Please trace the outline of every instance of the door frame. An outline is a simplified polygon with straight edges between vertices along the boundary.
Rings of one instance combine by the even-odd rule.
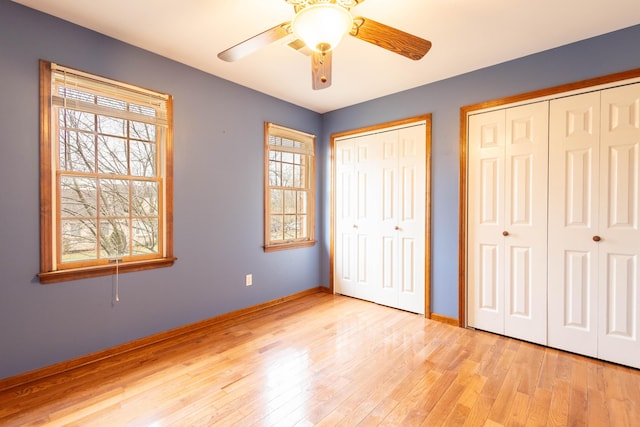
[[[627,83],[635,83],[640,77],[640,68],[630,70],[552,87],[542,89],[469,105],[460,108],[460,175],[459,216],[458,295],[458,327],[468,327],[467,320],[467,246],[468,242],[467,235],[467,167],[468,147],[467,132],[468,115],[482,111],[487,111],[556,98],[560,96],[565,96],[582,93],[591,90],[598,90],[614,86],[618,83],[627,84],[626,80],[631,80]]]
[[[425,248],[424,263],[425,275],[424,292],[425,318],[431,318],[431,192],[431,132],[432,114],[427,114],[374,125],[331,134],[330,139],[330,153],[331,173],[330,196],[330,279],[329,293],[335,294],[334,278],[335,256],[335,242],[336,176],[337,172],[335,146],[336,140],[347,137],[353,137],[363,134],[378,132],[383,132],[392,128],[407,126],[421,122],[425,122],[425,234],[424,238]]]

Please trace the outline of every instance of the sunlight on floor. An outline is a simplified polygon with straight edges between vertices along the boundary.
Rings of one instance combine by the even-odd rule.
[[[264,364],[267,371],[264,398],[266,419],[269,425],[281,423],[284,417],[289,418],[303,418],[307,410],[306,405],[310,400],[311,384],[310,359],[307,352],[293,348],[286,348],[271,356]]]

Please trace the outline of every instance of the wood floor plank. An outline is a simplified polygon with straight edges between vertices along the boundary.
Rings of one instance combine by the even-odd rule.
[[[8,426],[231,426],[437,426],[549,426],[582,425],[604,427],[640,425],[640,371],[479,331],[467,330],[422,318],[416,315],[349,298],[317,293],[216,323],[167,340],[122,353],[55,375],[0,391],[0,426]]]

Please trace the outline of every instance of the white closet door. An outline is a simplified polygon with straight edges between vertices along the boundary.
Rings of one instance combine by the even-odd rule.
[[[398,160],[399,156],[398,143],[398,130],[374,134],[367,137],[374,139],[381,148],[381,157],[377,165],[380,174],[379,187],[374,189],[375,197],[379,198],[378,210],[375,215],[379,220],[378,229],[380,242],[379,275],[378,282],[380,286],[374,301],[381,304],[397,308],[399,303],[398,297],[400,284],[398,278],[399,267],[398,262],[399,249],[397,226],[399,207],[399,191],[398,187],[399,181]]]
[[[598,249],[598,245],[593,239],[598,229],[598,197],[600,114],[600,95],[596,92],[552,100],[550,104],[549,241],[548,307],[549,315],[548,342],[550,346],[595,357],[597,353]]]
[[[468,320],[470,326],[542,344],[546,343],[546,268],[547,261],[546,242],[548,139],[548,103],[540,102],[476,115],[469,117],[468,254],[470,274],[468,278]]]
[[[504,305],[504,238],[502,234],[504,230],[504,169],[505,147],[505,109],[476,115],[469,117],[469,139],[468,190],[468,267],[467,316],[469,326],[501,334],[504,333],[505,310]]]
[[[425,309],[425,232],[426,210],[426,148],[425,139],[426,125],[398,129],[398,180],[397,225],[395,226],[398,242],[398,308],[408,311],[423,314]]]
[[[532,104],[506,109],[505,156],[504,238],[505,322],[505,335],[545,345],[547,341],[547,190],[548,164],[548,102],[539,102]]]
[[[640,185],[640,84],[635,84],[602,91],[600,165],[600,177],[599,254],[599,312],[598,357],[611,361],[640,368],[640,290],[639,275],[640,239],[639,189]]]
[[[356,270],[356,244],[357,236],[356,213],[355,154],[355,149],[353,143],[343,143],[337,145],[335,150],[336,174],[336,187],[341,189],[336,193],[334,219],[335,217],[334,248],[334,280],[337,292],[342,293],[349,289],[354,293],[357,283]]]
[[[380,175],[376,166],[380,158],[380,148],[372,137],[367,136],[362,138],[339,141],[336,147],[336,206],[334,273],[336,292],[362,299],[379,300],[379,290],[380,264],[374,260],[379,252],[379,241],[376,237],[377,229],[376,214],[379,210],[380,200],[374,196],[380,185]]]
[[[418,313],[424,313],[425,258],[426,138],[426,124],[369,134],[336,141],[336,191],[334,280],[335,292]],[[353,162],[345,161],[348,156]]]

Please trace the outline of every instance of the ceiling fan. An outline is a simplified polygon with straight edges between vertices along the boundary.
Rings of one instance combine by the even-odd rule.
[[[364,17],[353,17],[350,9],[366,0],[283,0],[294,7],[295,15],[292,21],[283,22],[236,45],[219,53],[218,58],[230,62],[240,59],[273,42],[293,34],[297,39],[288,44],[293,48],[311,57],[312,67],[312,86],[314,90],[328,88],[331,84],[332,51],[347,32],[352,36],[413,60],[420,60],[431,49],[431,42],[421,38]]]

